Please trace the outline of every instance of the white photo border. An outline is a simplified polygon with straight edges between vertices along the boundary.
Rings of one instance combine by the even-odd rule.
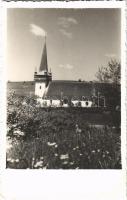
[[[0,141],[0,151],[0,169],[2,173],[3,185],[3,196],[7,199],[11,200],[16,199],[21,192],[21,197],[25,199],[25,195],[29,198],[28,191],[26,189],[27,185],[33,189],[31,191],[35,189],[33,196],[36,197],[36,193],[41,189],[40,185],[43,186],[44,195],[40,193],[40,197],[43,199],[49,200],[48,195],[54,200],[57,200],[57,194],[55,193],[46,195],[51,188],[51,193],[56,192],[57,187],[59,195],[60,191],[63,196],[62,199],[67,199],[67,193],[69,200],[71,198],[75,200],[78,194],[81,200],[85,199],[88,200],[101,200],[101,199],[105,200],[109,199],[116,200],[122,199],[125,200],[126,196],[126,31],[125,6],[125,2],[113,1],[91,1],[85,2],[81,1],[73,2],[58,2],[54,1],[50,2],[23,2],[2,2],[1,24],[0,29],[2,37],[0,44],[2,46],[0,54],[1,69],[0,70],[0,78],[1,84],[0,91],[2,95],[0,100],[2,107],[2,111],[0,119],[1,130]],[[79,8],[83,9],[88,8],[121,8],[121,67],[122,65],[121,74],[121,138],[122,170],[79,170],[25,170],[18,170],[6,169],[6,103],[6,40],[6,12],[8,8],[68,8]],[[36,185],[37,180],[39,186],[37,190]],[[19,185],[17,185],[18,178],[20,181]],[[22,187],[23,191],[20,191],[20,187]],[[64,194],[63,187],[65,190],[65,197]],[[53,183],[52,179],[56,179]],[[68,187],[70,187],[70,191],[69,193]]]

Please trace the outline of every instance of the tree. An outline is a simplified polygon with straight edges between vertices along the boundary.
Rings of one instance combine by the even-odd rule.
[[[120,62],[119,62],[115,60],[111,60],[110,62],[109,60],[107,67],[102,66],[100,67],[99,68],[97,73],[96,74],[97,79],[101,82],[106,83],[111,83],[120,84],[121,72],[120,74],[121,66]]]

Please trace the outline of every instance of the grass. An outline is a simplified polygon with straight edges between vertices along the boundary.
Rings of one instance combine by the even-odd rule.
[[[7,168],[26,169],[26,168],[35,169],[121,169],[121,153],[120,149],[121,145],[120,136],[120,112],[112,112],[106,113],[102,111],[97,112],[87,111],[81,108],[61,108],[57,109],[51,108],[47,108],[43,109],[36,106],[36,101],[31,97],[20,97],[16,95],[11,95],[8,97],[7,116],[8,116],[7,121],[8,130],[7,135]],[[95,125],[101,125],[98,129]]]

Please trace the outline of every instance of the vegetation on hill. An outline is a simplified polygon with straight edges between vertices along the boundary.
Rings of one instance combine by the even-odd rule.
[[[100,82],[105,83],[109,83],[120,84],[121,74],[121,66],[120,62],[119,62],[114,59],[111,59],[113,60],[109,61],[107,66],[105,68],[104,66],[100,67],[99,68],[97,74],[96,72],[96,76],[99,81]]]
[[[27,169],[25,168],[39,169],[37,168],[46,169],[112,169],[121,168],[120,133],[120,124],[116,119],[115,124],[111,116],[117,116],[117,113],[104,113],[107,115],[107,119],[110,116],[112,120],[112,124],[97,127],[90,124],[88,118],[88,113],[85,113],[83,109],[77,109],[77,110],[66,108],[55,109],[49,108],[42,109],[38,105],[35,98],[31,97],[26,97],[18,96],[15,94],[8,95],[7,108],[7,168],[20,168]],[[99,114],[95,113],[95,115],[91,113],[91,116],[93,123],[98,124],[100,119]],[[96,121],[98,118],[98,123]],[[104,120],[105,123],[105,117]]]

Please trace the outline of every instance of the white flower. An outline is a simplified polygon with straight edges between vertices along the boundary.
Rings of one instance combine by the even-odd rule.
[[[95,153],[95,150],[92,150],[92,153]]]
[[[7,127],[7,132],[11,131],[10,130],[10,127]]]
[[[69,157],[69,155],[67,154],[63,155],[61,155],[60,158],[62,160],[70,158]]]
[[[63,164],[68,164],[68,162],[66,161],[64,161]]]
[[[14,135],[23,136],[24,136],[24,132],[21,132],[21,131],[17,129],[18,130],[14,130]]]
[[[21,104],[23,105],[27,105],[27,103],[25,101]]]
[[[40,167],[42,167],[43,163],[43,161],[38,161],[34,166],[35,168]]]
[[[12,163],[16,162],[15,161],[14,159],[9,158],[6,160]]]
[[[6,146],[6,150],[8,150],[12,148],[13,146],[10,141],[7,141]]]
[[[19,159],[16,159],[15,162],[19,162]]]
[[[15,127],[18,125],[14,124],[11,126]]]
[[[54,141],[54,143],[47,142],[48,147],[49,146],[53,146],[57,145]]]

